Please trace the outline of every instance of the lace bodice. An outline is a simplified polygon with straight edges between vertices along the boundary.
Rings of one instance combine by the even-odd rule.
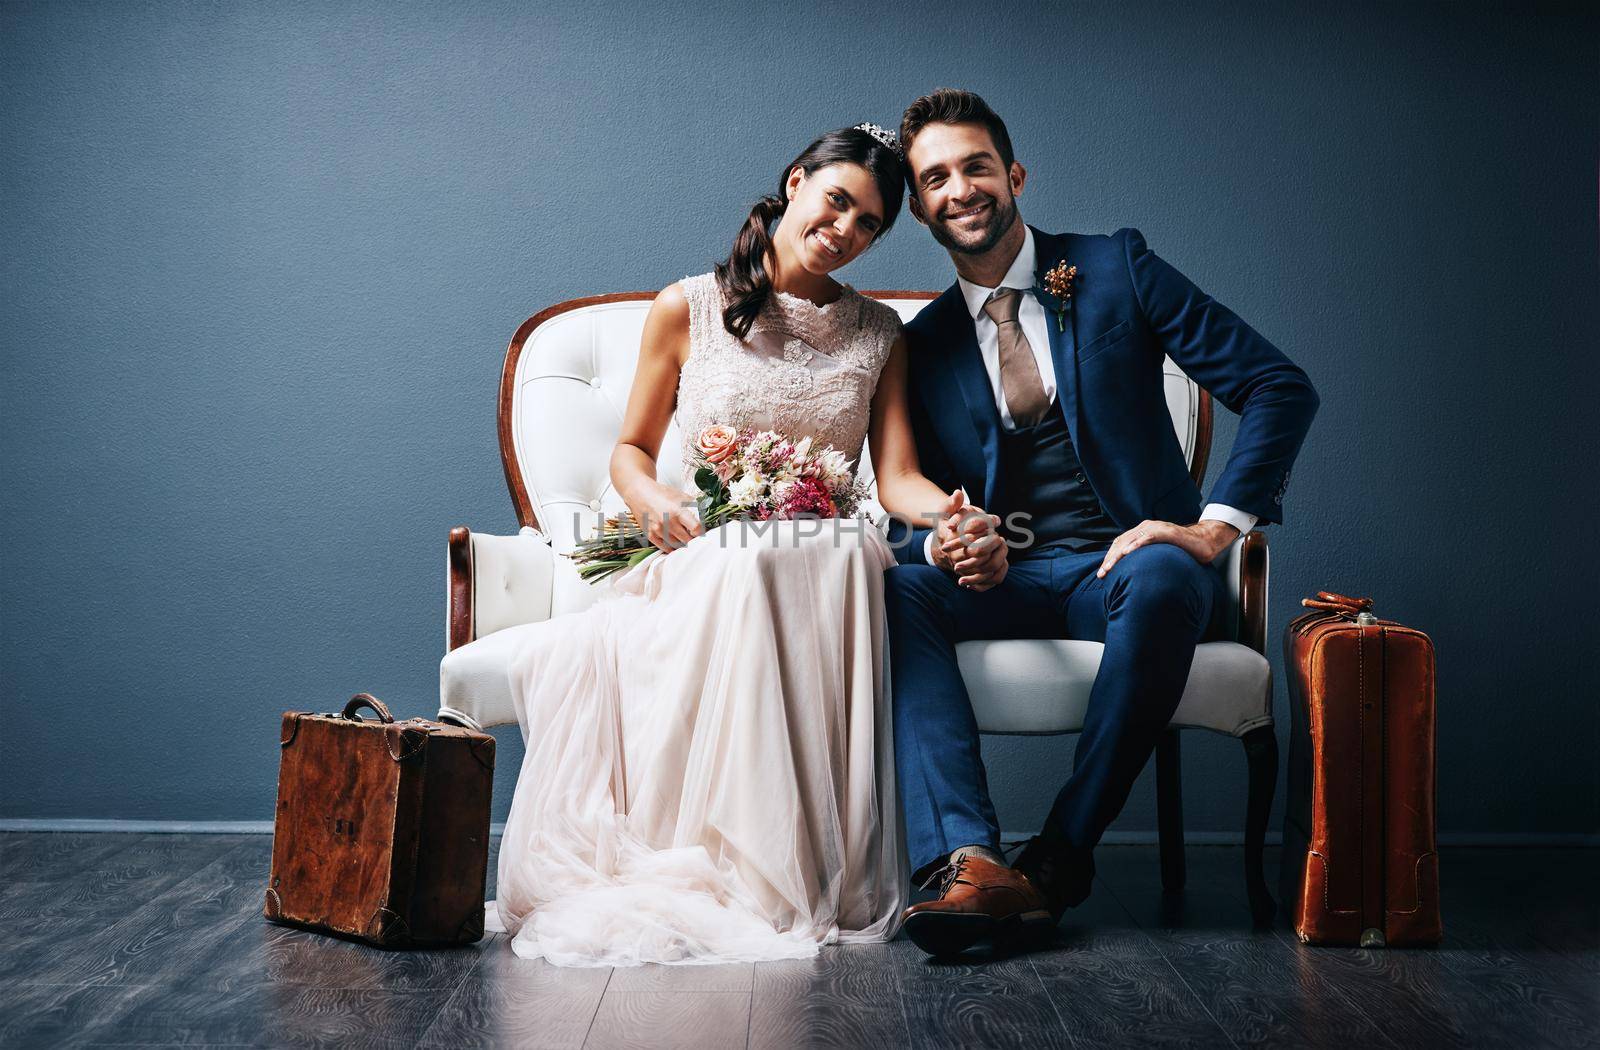
[[[801,297],[775,291],[755,321],[746,340],[736,339],[722,324],[723,299],[713,273],[706,273],[680,281],[690,308],[690,356],[681,371],[675,416],[683,442],[684,463],[689,464],[699,430],[713,424],[773,430],[793,439],[809,436],[844,453],[855,467],[859,462],[878,378],[902,324],[894,309],[864,296],[846,284],[841,298],[821,308]]]

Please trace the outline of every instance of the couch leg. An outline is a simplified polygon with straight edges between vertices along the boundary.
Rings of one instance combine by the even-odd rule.
[[[1254,921],[1260,926],[1270,925],[1276,910],[1264,873],[1264,841],[1278,774],[1278,746],[1274,726],[1268,725],[1247,732],[1241,738],[1247,758],[1249,773],[1244,855],[1246,886]]]
[[[1181,782],[1180,730],[1170,727],[1163,732],[1156,749],[1156,782],[1158,829],[1162,886],[1167,893],[1176,893],[1183,889],[1186,881]]]

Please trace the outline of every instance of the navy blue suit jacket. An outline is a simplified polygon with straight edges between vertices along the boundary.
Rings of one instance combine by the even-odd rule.
[[[1113,521],[1125,530],[1148,518],[1192,525],[1202,510],[1201,495],[1191,476],[1167,409],[1162,375],[1164,354],[1224,406],[1241,417],[1231,452],[1209,499],[1256,515],[1261,523],[1282,522],[1281,508],[1290,470],[1320,401],[1306,373],[1233,313],[1148,249],[1141,232],[1126,227],[1113,235],[1046,234],[1034,228],[1037,296],[1044,303],[1057,384],[1055,408],[1063,412],[1085,475]],[[960,486],[983,508],[992,511],[999,480],[1001,422],[959,283],[934,300],[907,325],[910,410],[922,472],[946,492]],[[1077,267],[1078,277],[1061,331],[1054,300],[1039,287],[1045,272],[1061,261]],[[922,563],[926,530],[891,518],[889,535],[900,563]]]

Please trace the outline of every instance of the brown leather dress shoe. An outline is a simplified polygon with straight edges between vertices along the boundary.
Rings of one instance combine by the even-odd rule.
[[[903,922],[907,934],[921,949],[936,957],[958,953],[981,941],[1022,939],[1046,934],[1056,925],[1043,895],[1020,872],[967,853],[937,873],[941,878],[939,898],[907,908]]]

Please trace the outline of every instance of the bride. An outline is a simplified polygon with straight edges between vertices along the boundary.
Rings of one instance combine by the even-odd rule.
[[[670,420],[677,419],[689,464],[697,434],[710,425],[767,430],[837,448],[855,464],[869,435],[881,504],[895,511],[949,512],[955,503],[918,472],[905,399],[905,350],[896,313],[830,277],[889,231],[901,206],[905,170],[893,135],[873,124],[825,133],[782,170],[779,195],[761,198],[715,272],[683,279],[659,293],[644,324],[638,367],[609,472],[616,488],[661,553],[614,579],[589,609],[540,624],[512,661],[511,687],[526,748],[499,854],[498,898],[485,906],[488,929],[512,934],[515,954],[570,966],[729,962],[809,956],[822,944],[891,939],[898,929],[908,883],[894,788],[882,581],[894,555],[871,522],[801,520],[702,527],[689,494],[656,482],[656,457]]]

